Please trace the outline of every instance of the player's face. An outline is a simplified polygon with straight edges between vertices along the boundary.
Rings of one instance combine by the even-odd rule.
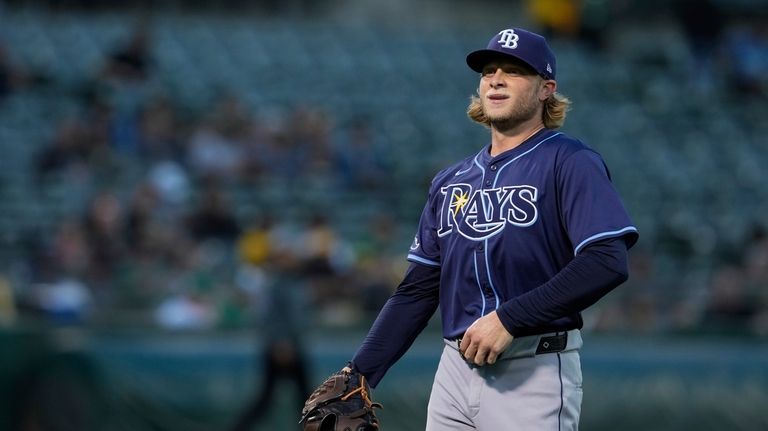
[[[505,130],[514,128],[540,115],[543,100],[542,95],[542,85],[546,82],[527,66],[521,63],[508,60],[499,60],[490,63],[484,67],[480,81],[479,94],[485,115],[490,121],[492,126],[498,130]]]

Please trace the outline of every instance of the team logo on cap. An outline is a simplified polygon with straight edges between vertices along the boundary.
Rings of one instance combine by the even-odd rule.
[[[502,47],[512,49],[516,49],[518,45],[519,35],[516,34],[513,29],[505,29],[498,33],[502,36],[498,39],[498,43],[502,45]]]

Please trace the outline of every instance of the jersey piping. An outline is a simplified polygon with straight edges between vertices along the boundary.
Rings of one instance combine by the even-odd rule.
[[[483,262],[485,266],[488,283],[493,293],[495,302],[494,310],[499,308],[499,294],[494,284],[492,275],[490,269],[490,264],[488,261],[489,249],[489,240],[487,237],[483,242],[484,251]],[[479,270],[477,267],[477,257],[474,259],[476,278],[482,301],[482,307],[481,316],[485,315],[486,303],[486,299],[483,290],[482,280],[480,279]],[[485,169],[478,160],[484,150],[482,150],[474,157],[474,164],[482,171],[481,185],[485,183],[486,170]]]
[[[439,267],[441,266],[439,262],[437,262],[423,258],[414,254],[408,254],[406,259],[413,261],[421,263],[426,265]]]
[[[485,296],[482,289],[482,284],[480,280],[476,255],[474,260],[473,258],[473,260],[476,280],[482,302],[481,314],[479,315],[483,316],[485,315],[486,303]]]
[[[528,150],[510,160],[499,168],[496,174],[496,178],[494,180],[493,186],[495,187],[501,173],[508,165],[533,151],[543,143],[549,140],[562,134],[560,131],[544,139]]]
[[[562,427],[562,413],[564,406],[564,391],[562,371],[562,363],[561,354],[557,352],[558,364],[558,372],[560,388],[560,404],[558,412],[558,431],[560,431]]]
[[[584,240],[576,247],[574,251],[574,255],[577,255],[582,248],[592,242],[597,240],[610,237],[621,236],[627,233],[633,232],[636,233],[638,232],[637,228],[633,226],[627,226],[627,227],[617,230],[595,234]]]

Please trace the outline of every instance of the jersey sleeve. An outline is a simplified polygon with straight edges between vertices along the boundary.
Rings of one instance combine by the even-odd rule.
[[[364,341],[351,361],[354,367],[368,378],[371,385],[374,389],[390,367],[403,356],[426,326],[439,305],[439,286],[440,268],[411,263],[404,278],[395,292],[384,305]]]
[[[437,194],[440,191],[435,189],[434,183],[430,190],[429,196],[422,212],[414,239],[410,246],[407,258],[408,261],[434,267],[440,267],[441,263],[440,252],[437,233],[439,220],[439,216],[437,213]]]
[[[564,160],[559,168],[557,176],[562,222],[573,247],[574,256],[578,254],[586,246],[601,239],[623,237],[629,249],[638,240],[638,231],[632,222],[617,191],[611,181],[609,172],[601,157],[591,150],[585,149],[571,154]]]

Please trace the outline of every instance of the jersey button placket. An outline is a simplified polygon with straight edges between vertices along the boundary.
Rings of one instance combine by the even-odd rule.
[[[483,286],[483,291],[486,298],[488,302],[487,303],[490,311],[496,308],[495,301],[495,297],[494,293],[492,289],[489,284],[488,286],[487,284]]]
[[[496,308],[495,299],[495,295],[489,279],[488,280],[487,264],[485,261],[485,256],[486,248],[484,243],[480,242],[475,247],[475,258],[477,267],[482,269],[478,273],[478,283],[484,297],[485,309],[486,313]]]
[[[492,185],[492,181],[490,179],[486,179],[484,183],[484,184],[486,187],[490,187]],[[498,167],[497,168],[497,164],[491,164],[488,168],[492,171],[497,171]]]

